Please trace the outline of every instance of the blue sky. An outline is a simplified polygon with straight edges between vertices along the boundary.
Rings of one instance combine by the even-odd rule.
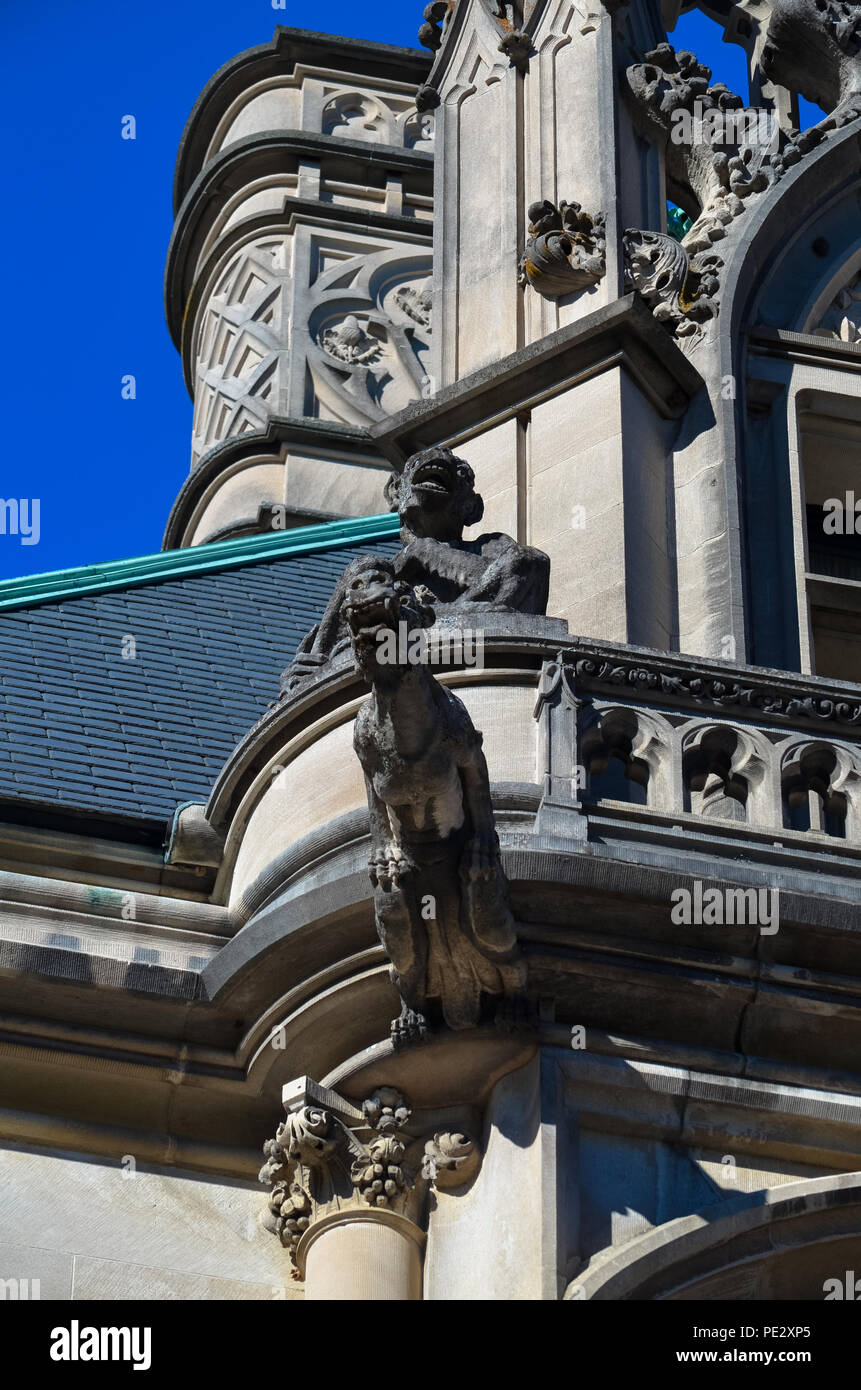
[[[0,88],[0,120],[6,157],[5,215],[2,221],[5,331],[1,497],[40,499],[40,543],[24,545],[21,536],[0,535],[0,578],[155,552],[161,544],[165,520],[189,467],[191,409],[178,358],[164,323],[162,288],[165,255],[172,226],[171,190],[176,150],[186,119],[201,88],[219,66],[245,48],[270,40],[277,23],[414,46],[423,0],[385,0],[369,7],[333,0],[322,6],[291,0],[274,9],[270,0],[151,1],[138,7],[93,0],[71,7],[56,0],[1,0],[0,33],[6,68]],[[744,93],[745,67],[742,51],[720,42],[717,28],[701,15],[686,16],[673,37],[677,47],[691,47],[734,89]],[[137,139],[121,139],[121,119],[130,113],[136,119]],[[125,374],[136,376],[136,400],[122,400],[121,383]]]

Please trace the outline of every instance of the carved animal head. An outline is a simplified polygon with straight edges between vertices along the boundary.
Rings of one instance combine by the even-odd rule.
[[[344,612],[357,664],[369,679],[384,673],[395,675],[399,669],[416,663],[415,644],[409,639],[435,623],[435,613],[408,584],[397,578],[391,561],[370,555],[352,562],[345,574]]]
[[[391,509],[399,514],[402,526],[416,536],[448,541],[461,539],[463,529],[481,521],[484,509],[483,499],[475,492],[475,476],[469,464],[445,447],[434,447],[415,454],[405,464],[401,474],[393,473],[386,484],[385,495]]]

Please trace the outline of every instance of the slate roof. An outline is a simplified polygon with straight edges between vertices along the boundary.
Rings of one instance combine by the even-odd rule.
[[[55,808],[60,820],[72,815],[97,825],[104,820],[123,838],[151,840],[182,801],[205,800],[228,754],[278,695],[279,677],[306,631],[320,618],[342,568],[358,554],[395,552],[397,541],[386,540],[276,558],[238,568],[174,578],[135,587],[17,608],[0,614],[0,820],[46,824],[46,813]],[[123,659],[124,638],[134,637],[135,659]]]

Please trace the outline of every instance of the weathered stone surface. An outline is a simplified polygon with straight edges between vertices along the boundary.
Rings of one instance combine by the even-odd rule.
[[[357,664],[372,687],[372,696],[357,717],[353,743],[366,778],[373,854],[370,862],[378,934],[392,962],[392,977],[403,1002],[402,1016],[392,1024],[397,1042],[420,1040],[428,1026],[442,1021],[455,1030],[477,1025],[487,1002],[522,1006],[526,977],[508,904],[481,740],[460,700],[432,677],[425,652],[411,658],[411,645],[433,621],[433,614],[396,575],[397,566],[368,560],[356,564],[346,590],[345,611]]]

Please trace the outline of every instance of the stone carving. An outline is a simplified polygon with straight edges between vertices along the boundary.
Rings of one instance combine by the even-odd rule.
[[[523,8],[528,12],[535,5],[526,0],[525,7],[506,0],[484,0],[485,5],[503,33],[498,48],[520,72],[524,72],[528,66],[529,56],[532,50],[531,40],[521,27]],[[418,31],[419,43],[433,51],[438,51],[442,44],[445,26],[448,22],[455,7],[456,0],[434,0],[425,7],[423,14],[425,22]]]
[[[366,333],[355,315],[348,315],[342,322],[330,327],[323,332],[320,339],[321,345],[330,355],[348,363],[368,363],[378,360],[382,352],[382,345],[379,339]]]
[[[598,282],[606,272],[606,242],[605,219],[603,214],[593,216],[583,211],[579,203],[560,203],[558,208],[549,200],[530,205],[527,245],[520,264],[520,284],[533,286],[541,296],[555,297],[584,289]]]
[[[346,594],[345,610],[357,664],[372,688],[371,699],[358,710],[353,743],[365,775],[373,850],[370,862],[378,935],[392,963],[391,977],[402,999],[402,1013],[391,1025],[395,1046],[425,1038],[429,1026],[442,1023],[457,1031],[478,1025],[491,1004],[499,1009],[498,1017],[515,1025],[524,1011],[526,972],[508,905],[481,738],[461,701],[434,678],[425,659],[410,659],[414,635],[434,622],[434,613],[397,574],[395,564],[371,556],[357,562]],[[397,660],[380,640],[391,634]]]
[[[430,329],[432,322],[432,288],[429,280],[420,288],[407,286],[399,288],[395,295],[395,304],[409,317],[424,328]]]
[[[455,6],[455,0],[431,0],[423,12],[425,22],[418,31],[418,37],[420,44],[436,52],[442,45],[443,28]]]
[[[470,465],[442,446],[418,453],[408,460],[401,474],[392,473],[385,490],[386,501],[400,516],[402,549],[394,559],[396,575],[423,590],[437,617],[453,614],[475,617],[476,613],[496,611],[544,615],[549,589],[550,560],[543,552],[523,546],[502,533],[486,533],[471,541],[463,539],[463,529],[479,522],[483,514],[483,501],[475,490],[475,478]],[[320,624],[305,636],[281,682],[281,698],[295,690],[351,642],[344,609],[345,596],[354,576],[355,561],[340,578]]]
[[[521,73],[525,73],[528,69],[530,55],[532,51],[532,43],[530,37],[520,29],[510,28],[504,33],[497,50],[508,57],[511,64]]]
[[[421,398],[430,347],[430,325],[406,313],[399,296],[411,290],[420,294],[428,279],[429,262],[425,252],[393,246],[369,254],[363,253],[327,265],[309,290],[307,305],[307,327],[298,322],[294,326],[294,355],[307,341],[307,368],[313,401],[306,404],[306,413],[365,428]]]
[[[841,341],[848,344],[861,343],[861,271],[847,285],[840,290],[819,323],[811,330],[815,335]]]
[[[625,686],[631,690],[681,698],[711,709],[739,708],[765,715],[785,716],[795,721],[806,720],[852,726],[861,725],[861,702],[820,696],[789,680],[782,682],[780,688],[751,673],[739,680],[730,675],[724,677],[705,671],[676,670],[653,662],[644,664],[641,660],[573,652],[559,655],[558,661],[574,671],[578,685],[584,689]]]
[[[637,290],[651,307],[656,318],[667,325],[678,338],[696,337],[701,334],[703,324],[717,315],[719,308],[714,297],[719,287],[719,274],[724,262],[713,253],[690,256],[684,245],[672,236],[629,229],[623,236],[627,287]]]
[[[840,0],[771,0],[771,11],[761,61],[763,72],[769,80],[798,92],[831,114],[848,105],[854,110],[861,85],[861,5]]]
[[[271,1188],[265,1227],[278,1237],[293,1259],[293,1279],[301,1277],[296,1261],[298,1244],[312,1223],[331,1213],[369,1206],[393,1211],[420,1224],[427,1194],[432,1186],[449,1188],[462,1186],[473,1177],[480,1163],[480,1150],[474,1141],[460,1133],[436,1132],[430,1138],[407,1131],[412,1109],[396,1089],[383,1086],[361,1105],[362,1120],[352,1126],[324,1105],[302,1103],[309,1099],[304,1093],[272,1138],[263,1145],[265,1161],[258,1180]],[[344,1113],[354,1108],[343,1105]]]
[[[838,110],[808,131],[784,131],[769,113],[750,109],[722,83],[711,84],[711,71],[690,52],[677,52],[667,43],[646,54],[644,61],[627,69],[627,80],[636,115],[648,135],[664,143],[669,194],[683,205],[694,201],[701,210],[680,244],[690,262],[687,268],[667,247],[668,293],[662,293],[662,284],[650,285],[650,301],[657,315],[689,346],[701,337],[703,322],[719,313],[721,258],[710,255],[713,244],[725,238],[752,201],[769,190],[799,161],[833,132],[861,114],[861,95],[849,93]],[[649,273],[638,237],[649,236],[648,250],[658,264],[664,251],[654,235],[628,232],[626,236],[634,250],[631,279],[634,284]],[[807,5],[807,0],[787,0],[786,11]],[[692,138],[679,138],[684,117]],[[774,80],[786,84],[785,77],[774,73]]]

